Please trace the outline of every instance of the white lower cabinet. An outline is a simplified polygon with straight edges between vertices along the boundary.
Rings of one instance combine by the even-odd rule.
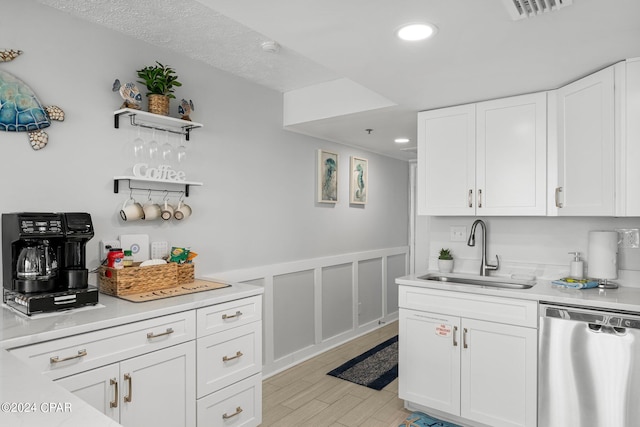
[[[262,300],[260,295],[197,310],[197,422],[199,427],[210,426],[256,427],[262,423],[262,320]]]
[[[136,357],[117,363],[60,379],[56,382],[99,410],[126,427],[195,426],[195,341],[185,343]]]
[[[446,298],[447,291],[425,290],[424,299],[428,299],[431,291],[435,300],[444,300],[442,313],[405,308],[399,310],[399,395],[407,404],[427,411],[431,409],[452,415],[461,421],[473,422],[496,427],[535,427],[537,422],[537,335],[536,322],[529,326],[519,326],[492,321],[482,320],[482,307],[492,307],[492,299],[485,297],[477,304],[473,304],[473,296],[451,292],[451,297]],[[525,322],[521,314],[530,312],[537,303],[532,301],[525,301],[522,306],[522,311],[512,309],[520,307],[509,302],[505,307],[504,312],[512,311],[518,323]],[[456,294],[466,296],[461,299],[459,310],[455,306]],[[488,310],[487,319],[493,320],[496,315]],[[475,318],[462,317],[472,312]],[[495,304],[505,298],[493,298]]]

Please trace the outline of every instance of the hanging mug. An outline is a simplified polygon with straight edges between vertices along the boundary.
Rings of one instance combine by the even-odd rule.
[[[129,198],[129,199],[125,201],[120,211],[121,218],[125,221],[132,221],[146,218],[142,205],[134,200],[133,198]],[[128,203],[131,202],[131,204]]]
[[[143,207],[144,215],[144,220],[155,220],[161,217],[162,209],[160,205],[156,203],[154,204],[150,198]]]
[[[161,209],[161,216],[163,220],[168,220],[172,218],[174,214],[175,210],[173,206],[169,204],[168,200],[164,200],[164,202]]]
[[[174,218],[178,220],[182,220],[188,218],[192,213],[192,208],[181,200],[178,204],[175,210],[174,214]]]

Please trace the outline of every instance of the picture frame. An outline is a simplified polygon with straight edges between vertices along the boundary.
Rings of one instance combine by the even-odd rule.
[[[317,156],[318,165],[317,166],[317,203],[330,203],[334,204],[338,202],[338,154],[320,149],[319,148]]]
[[[367,203],[368,195],[368,160],[361,157],[351,156],[350,161],[350,201],[349,199],[350,204],[360,205],[364,205]]]

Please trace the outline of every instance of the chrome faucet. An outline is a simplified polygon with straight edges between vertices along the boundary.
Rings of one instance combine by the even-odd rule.
[[[496,254],[496,259],[497,263],[495,265],[487,264],[486,261],[486,248],[487,244],[486,233],[486,225],[482,220],[478,219],[473,223],[468,241],[468,246],[475,246],[475,234],[477,225],[480,224],[482,229],[482,236],[483,244],[482,248],[481,255],[480,276],[487,276],[487,272],[493,270],[499,270],[499,259]]]

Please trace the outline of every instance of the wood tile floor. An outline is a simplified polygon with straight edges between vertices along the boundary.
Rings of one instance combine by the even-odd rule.
[[[398,427],[410,413],[403,408],[403,402],[398,397],[398,383],[397,379],[380,391],[375,390],[327,375],[326,373],[382,342],[398,334],[398,325],[396,321],[290,368],[263,381],[263,420],[262,427],[355,427],[359,426],[376,427]]]

